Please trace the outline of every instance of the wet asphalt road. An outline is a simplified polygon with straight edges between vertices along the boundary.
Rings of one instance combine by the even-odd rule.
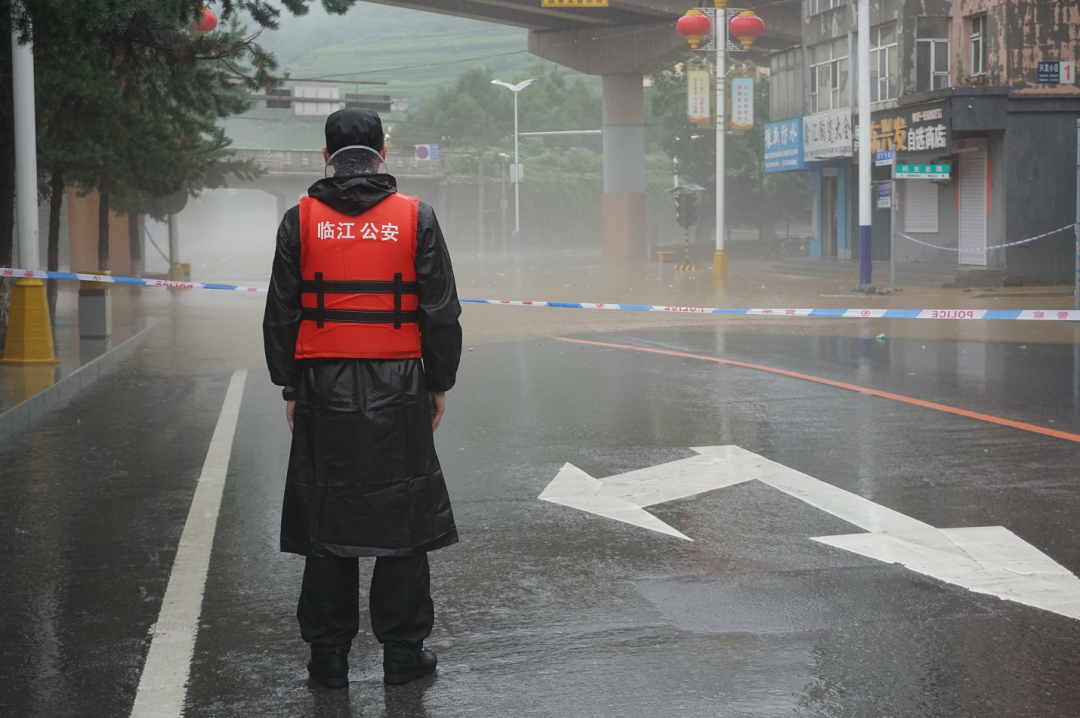
[[[566,461],[600,478],[692,456],[689,446],[735,444],[937,527],[1003,525],[1076,574],[1080,571],[1080,444],[788,377],[692,359],[538,339],[479,345],[467,353],[437,441],[463,541],[431,556],[437,624],[428,646],[440,653],[439,675],[396,689],[383,689],[379,647],[368,630],[354,643],[349,691],[310,688],[294,614],[303,559],[277,553],[277,531],[288,444],[282,401],[261,367],[251,362],[214,543],[187,697],[186,716],[1080,716],[1080,621],[965,590],[808,539],[859,529],[755,481],[648,509],[695,541],[690,543],[536,499]],[[0,444],[0,702],[4,716],[126,716],[130,710],[183,525],[229,378],[219,362],[175,372],[145,348],[122,372],[102,381],[17,443]],[[909,339],[880,341],[853,337],[643,329],[578,337],[669,349],[778,367],[1080,434],[1080,360],[1075,346]]]

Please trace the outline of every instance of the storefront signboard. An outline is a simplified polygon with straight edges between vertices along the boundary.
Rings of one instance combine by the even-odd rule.
[[[879,153],[892,152],[896,162],[907,158],[920,156],[931,157],[949,154],[951,145],[950,124],[947,105],[941,102],[883,111],[873,115],[871,125],[872,149],[876,157]]]
[[[803,117],[797,117],[790,119],[766,124],[764,130],[764,169],[765,173],[795,170],[805,170],[803,151]]]
[[[803,117],[803,155],[806,160],[821,160],[853,156],[853,135],[850,109],[845,108],[838,110],[813,114]]]

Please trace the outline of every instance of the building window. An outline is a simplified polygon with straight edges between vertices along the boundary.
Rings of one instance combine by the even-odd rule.
[[[986,46],[987,34],[987,15],[981,15],[970,19],[970,75],[975,76],[986,74],[986,64],[987,50]]]
[[[849,71],[847,38],[841,38],[834,41],[818,45],[810,48],[810,88],[811,114],[845,107],[849,105],[848,89]]]
[[[897,67],[897,50],[896,27],[893,23],[879,28],[872,29],[870,33],[870,53],[869,57],[871,82],[871,102],[879,102],[896,98],[898,94]]]
[[[949,44],[948,40],[949,22],[948,18],[918,18],[917,24],[916,61],[916,92],[925,92],[945,88],[949,86]]]
[[[808,10],[808,15],[815,15],[840,6],[844,4],[847,4],[848,0],[807,0]]]
[[[800,48],[772,55],[770,66],[770,120],[777,120],[804,115],[804,95],[803,52]]]

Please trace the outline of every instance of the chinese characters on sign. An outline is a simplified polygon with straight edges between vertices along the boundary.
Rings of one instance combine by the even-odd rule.
[[[732,111],[731,128],[737,130],[745,130],[752,129],[754,124],[753,99],[753,80],[749,78],[735,78],[732,82]]]
[[[850,109],[843,109],[835,111],[819,113],[803,117],[803,147],[805,159],[826,159],[852,156],[852,144],[853,136]]]
[[[894,178],[900,179],[904,178],[919,179],[949,179],[950,173],[950,165],[947,163],[938,163],[936,164],[897,164],[894,168]]]
[[[892,201],[892,182],[884,181],[876,184],[876,206],[880,209],[887,209],[891,207]]]
[[[1038,63],[1037,70],[1037,80],[1039,84],[1075,84],[1075,62],[1044,61]]]
[[[609,0],[541,0],[541,7],[609,7]]]
[[[710,100],[710,72],[706,70],[688,70],[687,75],[687,96],[688,100],[687,117],[691,122],[700,123],[707,123],[711,121]]]
[[[358,239],[353,233],[355,222],[339,222],[323,221],[318,223],[317,228],[318,239],[322,240],[333,239]],[[397,242],[400,229],[397,225],[389,223],[383,224],[380,229],[376,224],[369,222],[361,225],[359,238],[369,240],[393,241]]]
[[[949,121],[944,105],[937,105],[919,109],[893,110],[875,114],[871,123],[872,150],[876,159],[885,160],[878,164],[890,164],[889,155],[883,153],[891,153],[893,159],[900,157],[899,153],[920,153],[929,155],[948,154],[950,145]]]
[[[803,140],[802,136],[803,118],[797,117],[792,119],[766,124],[764,130],[764,172],[773,172],[805,169],[803,154]]]

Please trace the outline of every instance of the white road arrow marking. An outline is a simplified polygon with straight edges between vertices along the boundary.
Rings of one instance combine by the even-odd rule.
[[[699,456],[597,480],[571,464],[566,464],[538,498],[684,539],[691,539],[646,511],[646,507],[753,480],[757,480],[864,529],[866,533],[811,538],[816,541],[885,562],[900,563],[911,570],[975,591],[1080,619],[1080,579],[1002,526],[939,529],[736,446],[693,447]]]

